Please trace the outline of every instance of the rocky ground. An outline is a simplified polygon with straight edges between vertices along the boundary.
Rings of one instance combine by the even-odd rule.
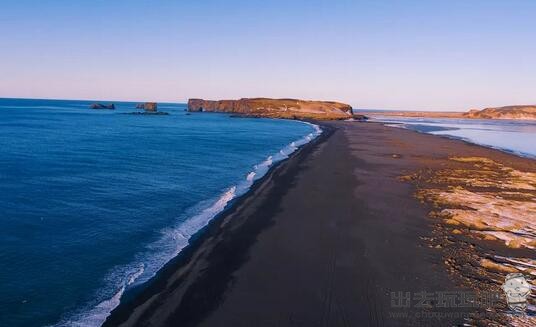
[[[507,274],[519,272],[524,274],[535,287],[536,285],[536,173],[532,170],[518,170],[496,161],[482,157],[451,157],[449,163],[441,168],[423,170],[414,174],[401,176],[400,180],[413,182],[417,188],[416,197],[423,202],[431,205],[430,217],[436,221],[434,236],[426,239],[430,247],[436,248],[444,254],[445,262],[453,277],[462,284],[482,292],[502,293],[501,286]],[[497,325],[536,326],[535,306],[536,302],[536,292],[532,292],[529,302],[529,316],[525,317],[508,314],[508,309],[503,296],[498,299],[498,306],[489,309],[485,319],[475,317],[474,323],[480,325]]]

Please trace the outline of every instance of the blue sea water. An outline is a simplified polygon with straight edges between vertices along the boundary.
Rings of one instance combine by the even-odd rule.
[[[284,159],[299,146],[309,141],[321,132],[314,126],[299,122],[266,119],[232,118],[225,114],[185,113],[185,104],[159,104],[159,110],[169,112],[168,116],[150,116],[125,114],[136,111],[134,103],[116,102],[117,110],[93,110],[88,108],[90,101],[0,99],[0,326],[98,326],[118,303],[123,292],[148,280],[168,261],[187,245],[189,237],[201,229],[233,199],[242,194],[277,161]]]
[[[536,121],[522,120],[501,120],[479,119],[456,119],[446,118],[438,119],[422,118],[392,117],[377,115],[375,119],[392,125],[426,133],[461,139],[473,143],[494,148],[522,156],[532,158],[536,158]]]

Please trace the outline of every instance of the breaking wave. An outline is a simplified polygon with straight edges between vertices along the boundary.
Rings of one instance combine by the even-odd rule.
[[[105,287],[97,292],[94,297],[95,301],[86,305],[82,310],[77,311],[53,326],[58,327],[74,326],[79,327],[90,327],[101,326],[114,308],[118,306],[123,295],[130,287],[143,284],[151,278],[168,262],[179,254],[189,243],[191,237],[205,227],[220,213],[228,206],[229,202],[246,193],[256,181],[264,176],[274,164],[286,159],[302,146],[310,142],[322,133],[321,128],[317,125],[306,122],[300,122],[312,126],[313,131],[302,138],[292,142],[276,153],[269,156],[262,162],[254,166],[244,179],[226,190],[216,198],[202,202],[195,206],[179,217],[178,222],[175,226],[169,227],[161,231],[161,238],[154,243],[147,246],[147,251],[142,252],[130,265],[114,268],[105,280]]]

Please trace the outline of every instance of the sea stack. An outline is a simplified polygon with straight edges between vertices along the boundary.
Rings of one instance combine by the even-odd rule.
[[[144,103],[140,103],[136,105],[136,108],[139,109],[143,109],[150,112],[156,112],[157,110],[157,103],[155,102],[146,102]]]
[[[145,111],[141,112],[135,112],[132,114],[151,115],[168,115],[168,113],[166,112],[161,112],[157,111],[157,103],[155,102],[146,102],[144,103],[140,103],[136,105],[137,110],[138,109],[142,109]]]

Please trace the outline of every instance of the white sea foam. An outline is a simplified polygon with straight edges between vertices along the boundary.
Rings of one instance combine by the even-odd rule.
[[[256,175],[256,172],[251,172],[247,175],[246,180],[249,181],[253,181]]]
[[[75,326],[80,327],[93,327],[102,325],[113,309],[117,307],[124,292],[131,286],[142,284],[151,278],[170,260],[179,254],[189,243],[191,237],[209,224],[211,220],[224,210],[232,200],[246,193],[255,181],[263,177],[275,163],[285,160],[300,147],[309,142],[321,134],[322,130],[318,125],[302,122],[314,128],[313,132],[300,139],[290,143],[278,152],[268,157],[262,162],[254,166],[252,171],[248,173],[245,179],[230,187],[215,199],[201,202],[179,218],[178,224],[169,228],[162,230],[160,239],[147,247],[147,251],[139,255],[136,261],[130,265],[113,269],[106,279],[105,288],[95,296],[104,299],[96,304],[90,304],[84,309],[69,316],[54,326],[59,327]],[[114,288],[114,292],[109,291]]]
[[[128,274],[126,276],[125,282],[122,282],[118,289],[112,297],[102,301],[89,310],[74,315],[69,319],[67,319],[55,325],[58,327],[89,327],[100,326],[110,314],[113,309],[119,305],[121,298],[127,287],[133,284],[137,278],[141,276],[144,272],[144,266],[142,263],[137,270],[132,271]]]

